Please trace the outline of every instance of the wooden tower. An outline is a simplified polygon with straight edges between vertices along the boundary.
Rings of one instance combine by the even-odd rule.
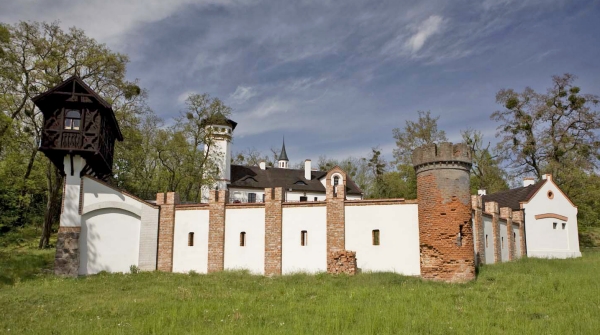
[[[99,179],[106,180],[112,175],[113,153],[115,140],[123,141],[123,138],[111,105],[98,95],[77,76],[73,76],[47,91],[31,99],[42,112],[44,119],[40,149],[60,170],[67,174],[73,175],[73,156],[78,155],[85,159],[85,164],[79,175],[89,174]],[[70,171],[65,171],[64,157],[69,154],[71,160]]]

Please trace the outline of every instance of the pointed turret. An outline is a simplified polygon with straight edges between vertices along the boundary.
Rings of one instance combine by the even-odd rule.
[[[278,160],[278,164],[279,168],[288,168],[289,159],[288,158],[285,147],[285,139],[283,139],[283,143],[282,147]]]

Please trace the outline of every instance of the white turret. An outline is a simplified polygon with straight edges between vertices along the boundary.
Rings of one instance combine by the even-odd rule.
[[[209,139],[208,143],[205,143],[204,151],[208,150],[210,159],[215,165],[215,169],[205,170],[205,173],[211,173],[214,177],[213,189],[223,190],[227,188],[231,181],[231,142],[234,130],[237,125],[237,123],[227,118],[221,114],[219,114],[209,120],[205,120],[205,126]],[[202,187],[202,202],[208,202],[209,196],[209,187]]]

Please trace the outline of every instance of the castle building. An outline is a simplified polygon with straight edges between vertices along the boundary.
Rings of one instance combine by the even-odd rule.
[[[205,122],[205,128],[212,139],[209,144],[205,144],[205,150],[209,150],[212,159],[216,162],[219,173],[212,188],[206,187],[202,188],[202,203],[208,203],[210,190],[221,190],[228,189],[230,201],[234,203],[261,203],[265,201],[265,188],[282,187],[284,191],[283,195],[284,201],[324,201],[326,197],[326,171],[320,171],[312,169],[312,163],[310,159],[306,159],[304,163],[304,169],[289,169],[289,162],[284,139],[277,163],[277,167],[268,167],[263,160],[258,166],[248,166],[231,164],[231,144],[233,133],[237,125],[235,121],[226,118],[222,115],[218,115]],[[359,200],[363,198],[363,192],[349,177],[346,184],[346,197],[350,200]],[[339,181],[337,178],[334,182],[336,186]]]
[[[230,165],[231,138],[237,123],[225,118],[210,121],[205,125],[214,135],[213,145],[218,174],[213,187],[204,190],[207,203],[181,204],[176,192],[158,193],[155,202],[144,201],[105,182],[112,172],[112,154],[115,140],[123,140],[111,107],[77,77],[72,77],[33,100],[45,116],[41,149],[66,176],[55,260],[55,274],[71,276],[95,274],[101,271],[128,272],[134,267],[147,271],[188,272],[208,273],[225,270],[246,269],[255,274],[278,275],[300,272],[315,273],[321,272],[354,274],[358,271],[383,271],[447,282],[465,282],[475,278],[477,266],[512,260],[523,256],[564,258],[580,256],[577,235],[577,209],[548,175],[541,181],[516,189],[492,195],[469,195],[469,173],[471,166],[471,152],[465,144],[439,143],[417,148],[412,155],[417,178],[417,200],[395,199],[362,199],[361,191],[339,166],[327,171],[313,171],[308,159],[303,170],[289,169],[287,153],[283,144],[277,168]]]

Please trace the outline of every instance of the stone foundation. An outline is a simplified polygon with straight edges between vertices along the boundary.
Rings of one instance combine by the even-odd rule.
[[[355,275],[357,272],[357,265],[356,252],[352,251],[343,250],[341,251],[335,251],[328,254],[327,267],[328,273],[335,274],[340,274]]]
[[[79,227],[60,227],[58,232],[57,239],[54,271],[56,275],[74,277],[78,276],[80,259],[79,240],[81,228]]]

